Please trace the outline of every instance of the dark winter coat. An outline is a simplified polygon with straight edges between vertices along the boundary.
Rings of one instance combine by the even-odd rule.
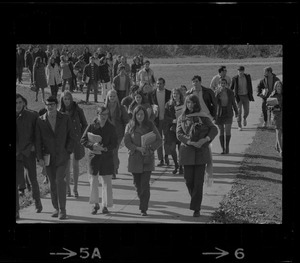
[[[233,91],[228,88],[226,88],[226,90],[228,98],[227,109],[227,113],[226,117],[231,118],[233,117],[233,109],[236,115],[239,113],[238,112],[238,111],[234,96]],[[217,107],[216,123],[217,125],[218,120],[218,116],[219,118],[222,114],[222,109],[220,96],[221,92],[220,90],[216,90],[216,91]]]
[[[34,65],[33,72],[33,80],[35,84],[35,86],[39,89],[43,89],[47,87],[47,82],[45,70],[45,65],[42,63],[38,65]]]
[[[74,132],[72,126],[71,120],[69,116],[60,112],[57,112],[55,130],[55,132],[53,131],[50,123],[47,118],[47,113],[46,113],[38,118],[36,128],[36,151],[38,159],[43,159],[44,154],[50,154],[50,165],[60,166],[65,164],[70,158],[70,154],[74,151],[74,147],[76,140]]]
[[[102,64],[100,64],[99,67],[99,74],[101,83],[105,83],[110,82],[110,78],[109,65],[106,63]]]
[[[26,67],[30,70],[32,71],[34,62],[32,53],[28,50],[27,50],[25,54],[25,67]]]
[[[99,170],[95,168],[99,166],[101,167],[100,171],[100,175],[110,175],[114,173],[113,151],[117,146],[117,137],[116,130],[113,124],[112,124],[107,120],[104,126],[101,128],[98,118],[95,118],[93,122],[89,124],[84,133],[81,139],[81,144],[90,150],[88,157],[88,162],[91,170]],[[102,141],[103,147],[107,148],[106,152],[103,151],[100,155],[92,152],[93,148],[93,143],[88,140],[88,131],[96,135],[100,135],[102,137]]]
[[[182,142],[180,146],[180,165],[200,165],[204,164],[209,163],[211,159],[208,146],[214,139],[218,133],[218,129],[212,122],[209,117],[204,116],[209,116],[204,113],[196,113],[188,115],[181,115],[178,119],[176,133],[178,140]],[[208,135],[212,141],[206,142],[208,143],[203,144],[201,148],[197,148],[193,146],[186,144],[191,138],[190,132],[191,128],[194,123],[199,121],[199,117],[202,124],[200,130],[199,139],[204,138]]]
[[[269,78],[265,77],[263,78],[265,79],[260,80],[260,81],[257,87],[257,96],[260,96],[263,90],[263,89],[267,88],[268,89],[268,93],[266,97],[267,99],[273,91],[274,89],[274,83],[275,85],[276,81],[280,81],[280,79],[273,73],[272,72],[273,84],[272,88],[270,91],[267,80]]]
[[[74,154],[75,160],[79,160],[83,158],[85,154],[85,150],[83,146],[80,142],[82,136],[84,132],[88,125],[83,111],[77,104],[76,102],[73,102],[72,110],[71,110],[69,115],[71,119],[72,125],[74,132],[76,140],[75,146],[74,149]],[[65,109],[60,109],[61,112],[65,113]]]

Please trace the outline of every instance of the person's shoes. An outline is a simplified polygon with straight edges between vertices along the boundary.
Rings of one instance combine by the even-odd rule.
[[[184,172],[183,167],[181,165],[179,168],[179,174],[183,174]]]
[[[31,191],[31,185],[29,184],[28,183],[26,187],[29,192]]]
[[[67,219],[67,217],[66,212],[62,212],[62,210],[59,214],[59,217],[57,217],[61,220]]]
[[[225,148],[222,148],[222,150],[221,154],[225,154],[226,153]]]
[[[199,210],[195,210],[193,214],[193,217],[200,217],[200,211]]]
[[[58,217],[59,213],[59,212],[60,211],[56,210],[52,213],[51,217]]]
[[[159,164],[156,165],[159,167],[164,166],[164,161],[162,160],[160,160]]]
[[[141,211],[141,216],[148,216],[147,212],[145,211]]]
[[[176,174],[178,171],[178,165],[175,165],[175,169],[171,172],[174,174]]]
[[[238,127],[238,130],[241,131],[242,131],[242,127]]]
[[[115,172],[112,176],[112,179],[117,179]]]
[[[262,127],[265,128],[267,128],[267,122],[264,122]]]
[[[165,159],[166,166],[169,166],[170,165],[168,156],[166,154]]]
[[[20,219],[20,216],[19,211],[16,211],[16,220]]]
[[[71,196],[71,191],[69,189],[67,192],[67,197],[71,197],[72,195]]]
[[[43,207],[41,201],[38,202],[37,201],[35,205],[36,209],[36,213],[40,213],[43,209]]]
[[[107,208],[108,207],[103,207],[102,212],[104,214],[108,214],[109,212]]]
[[[93,208],[91,214],[93,214],[93,215],[97,214],[97,212],[100,208],[99,204],[97,203],[96,203]]]
[[[243,126],[247,126],[247,122],[246,119],[243,119]]]
[[[73,190],[73,192],[76,199],[77,197],[78,199],[79,195],[77,190]]]

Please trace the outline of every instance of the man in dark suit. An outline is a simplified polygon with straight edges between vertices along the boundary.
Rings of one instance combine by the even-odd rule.
[[[241,125],[242,117],[242,106],[244,111],[243,118],[243,125],[246,126],[247,124],[246,118],[248,117],[249,113],[250,101],[254,101],[252,83],[250,74],[248,74],[244,73],[245,69],[242,65],[238,69],[238,75],[234,76],[232,79],[231,87],[230,88],[234,91],[234,95],[237,103],[238,109],[238,118],[237,116],[238,127],[239,131],[242,131],[242,123]]]
[[[165,136],[167,126],[165,121],[164,120],[165,105],[170,99],[171,95],[171,91],[166,89],[165,88],[165,81],[163,78],[159,78],[156,83],[156,87],[153,91],[149,93],[148,98],[150,105],[157,105],[155,106],[158,110],[154,122],[160,133],[162,137]],[[157,150],[158,158],[160,161],[158,165],[159,166],[164,166],[163,151],[164,144],[159,148]],[[169,165],[168,155],[165,155],[165,159],[166,165]],[[164,152],[166,152],[165,149],[164,147]]]
[[[35,202],[36,210],[37,213],[40,213],[43,209],[40,198],[40,192],[38,183],[37,179],[36,166],[35,135],[36,122],[38,117],[38,114],[30,110],[26,109],[26,99],[22,95],[17,93],[16,96],[16,137],[17,141],[16,146],[16,172],[17,184],[16,217],[19,218],[19,203],[18,188],[18,184],[24,181],[24,167],[26,170],[32,186],[32,196]]]
[[[87,87],[86,102],[87,104],[89,102],[89,98],[90,90],[93,89],[94,91],[94,100],[96,103],[98,102],[97,97],[98,90],[98,86],[100,83],[100,75],[99,68],[96,64],[95,61],[95,57],[91,56],[89,60],[90,63],[85,66],[83,72],[83,81],[87,83]]]
[[[66,210],[66,183],[65,179],[66,173],[65,173],[70,156],[74,149],[75,143],[75,135],[72,126],[71,120],[69,116],[58,111],[57,110],[58,101],[56,97],[50,95],[45,102],[47,112],[38,118],[36,128],[36,146],[37,158],[41,166],[45,165],[47,174],[49,178],[52,204],[55,210],[52,215],[52,217],[59,217],[59,219],[67,219]],[[45,157],[46,155],[50,159],[49,164],[47,162]]]

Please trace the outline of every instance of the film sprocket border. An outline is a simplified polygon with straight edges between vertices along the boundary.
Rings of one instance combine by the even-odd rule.
[[[292,175],[283,178],[283,225],[148,225],[122,224],[88,225],[84,224],[22,225],[15,224],[14,203],[14,195],[12,191],[9,206],[10,216],[5,218],[1,228],[1,246],[0,262],[27,262],[58,262],[65,261],[80,262],[84,261],[121,262],[214,262],[269,262],[292,261],[294,257],[294,237],[295,185],[293,181],[295,171],[288,154],[283,166],[283,175]],[[64,15],[69,8],[70,4],[56,6],[52,5],[5,5],[4,10],[9,14],[14,23],[3,29],[3,35],[8,37],[14,49],[15,43],[36,42],[55,43],[75,42],[76,38],[78,43],[96,43],[100,40],[95,31],[108,35],[111,43],[176,43],[217,44],[222,43],[243,44],[247,43],[282,44],[284,51],[284,62],[285,86],[295,86],[295,70],[292,65],[299,53],[299,22],[295,10],[295,5],[248,4],[232,5],[204,5],[192,3],[183,5],[175,4],[171,8],[170,4],[144,5],[140,4],[122,5],[111,4],[71,6],[82,19],[75,28],[67,26],[75,23],[66,21]],[[141,20],[152,17],[151,27],[147,27],[149,34],[144,36],[139,33],[144,23],[138,24],[133,29],[128,26],[135,20],[127,14],[134,14],[142,8]],[[104,6],[108,14],[113,14],[117,10],[123,10],[110,24],[99,24],[97,15]],[[16,184],[12,175],[9,186]],[[286,146],[291,138],[285,137]],[[2,18],[2,25],[9,23]],[[78,39],[80,32],[84,37]],[[68,257],[73,251],[76,255]],[[230,253],[222,256],[223,251]],[[290,19],[284,19],[286,14]],[[286,108],[293,107],[287,104]]]

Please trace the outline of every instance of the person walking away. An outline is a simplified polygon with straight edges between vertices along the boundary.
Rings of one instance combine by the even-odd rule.
[[[80,59],[75,63],[74,68],[74,72],[77,77],[77,83],[79,84],[79,88],[81,92],[83,92],[83,88],[84,84],[83,79],[83,72],[84,68],[86,65],[83,58],[84,58],[83,55],[81,55],[77,58]]]
[[[166,122],[164,121],[165,109],[165,105],[170,99],[171,95],[171,91],[166,89],[165,86],[165,80],[162,78],[158,78],[157,82],[156,83],[156,87],[153,91],[149,93],[148,99],[151,106],[154,105],[158,105],[154,107],[157,108],[157,112],[154,112],[155,116],[154,122],[162,138],[164,138],[166,133]],[[169,162],[168,155],[166,155],[166,151],[164,143],[163,142],[162,146],[157,149],[157,151],[159,162],[158,166],[163,166],[164,164],[164,157],[165,157],[165,161],[167,166],[169,166]],[[165,155],[163,153],[164,150]],[[147,64],[147,62],[144,63]]]
[[[108,120],[109,110],[103,106],[102,106],[97,109],[97,116],[90,125],[89,124],[82,137],[81,142],[85,147],[89,149],[88,160],[90,179],[90,196],[89,203],[94,205],[91,213],[95,215],[100,208],[98,184],[99,186],[98,175],[101,175],[102,195],[102,213],[109,213],[108,208],[113,206],[112,174],[114,173],[113,151],[117,146],[117,136],[115,126]]]
[[[133,177],[133,182],[140,202],[139,207],[142,216],[148,216],[147,212],[149,204],[150,196],[150,181],[151,173],[155,170],[154,159],[154,151],[158,149],[162,145],[162,139],[160,134],[155,126],[152,122],[148,120],[148,115],[145,109],[141,104],[134,109],[133,116],[131,120],[126,127],[124,139],[125,147],[127,147],[129,151],[128,164],[128,172],[132,173]],[[149,132],[153,132],[155,135],[155,140],[151,143],[145,146],[141,144],[141,137]]]
[[[58,111],[57,108],[58,102],[57,98],[53,96],[49,96],[45,102],[48,112],[38,118],[36,128],[36,146],[37,158],[41,166],[46,165],[46,171],[49,178],[51,198],[52,204],[55,210],[51,216],[54,217],[58,217],[60,220],[67,219],[66,206],[66,184],[65,179],[68,162],[70,158],[70,154],[74,151],[74,147],[76,140],[71,121],[69,116]]]
[[[89,97],[90,91],[92,88],[94,92],[94,102],[96,103],[98,102],[97,97],[98,90],[98,86],[100,82],[99,70],[98,66],[94,63],[94,57],[91,56],[90,59],[90,63],[85,66],[83,72],[83,81],[87,84],[86,103],[90,102],[89,101]]]
[[[271,111],[273,115],[273,120],[275,125],[276,137],[276,143],[275,148],[278,153],[279,151],[279,153],[282,158],[282,87],[283,85],[281,81],[279,80],[280,81],[276,81],[274,85],[274,89],[270,95],[269,98],[276,98],[278,103],[273,104],[272,105],[270,101],[267,101],[267,106],[269,105]]]
[[[220,79],[226,79],[228,87],[232,86],[231,85],[231,78],[225,74],[227,74],[227,71],[226,66],[220,66],[220,68],[218,70],[218,74],[214,76],[210,84],[210,88],[215,92],[217,88],[218,88],[220,83]]]
[[[99,73],[100,79],[100,80],[102,88],[102,92],[101,95],[104,102],[105,100],[108,92],[111,88],[110,77],[109,68],[109,64],[108,64],[105,56],[100,59]]]
[[[22,84],[22,79],[23,69],[25,65],[24,55],[22,55],[22,49],[19,47],[18,47],[16,55],[16,79],[18,80],[18,84]]]
[[[238,122],[238,130],[242,132],[242,112],[243,114],[243,126],[247,126],[247,120],[246,120],[249,114],[250,106],[250,101],[254,101],[253,94],[252,83],[250,74],[246,74],[244,66],[240,66],[239,68],[238,66],[238,75],[234,76],[232,79],[231,87],[230,88],[234,91],[234,95],[237,103],[238,111],[237,124]]]
[[[69,90],[72,90],[72,73],[69,64],[71,63],[68,60],[67,55],[61,55],[60,60],[61,58],[60,67],[61,71],[62,85],[62,92],[64,92],[66,85],[67,81],[68,82],[69,88]]]
[[[59,87],[62,85],[62,81],[59,70],[59,66],[55,63],[55,59],[54,56],[51,56],[48,61],[48,65],[47,65],[46,69],[47,85],[50,86],[51,91],[51,95],[57,97]]]
[[[17,184],[16,185],[17,198],[16,203],[16,217],[19,218],[19,203],[18,184],[20,180],[24,180],[24,167],[27,171],[27,174],[30,180],[32,188],[32,196],[35,202],[36,213],[40,213],[43,209],[40,197],[40,192],[39,185],[37,180],[36,165],[36,151],[35,146],[36,134],[35,130],[38,114],[25,108],[25,98],[21,94],[17,93],[16,96],[16,180]]]
[[[172,91],[172,95],[170,99],[166,104],[165,107],[165,112],[164,119],[167,124],[165,140],[165,143],[166,155],[171,155],[174,162],[175,167],[172,173],[175,174],[177,173],[179,168],[179,173],[183,173],[183,169],[182,165],[180,166],[179,166],[177,158],[176,145],[180,145],[180,141],[177,139],[176,134],[177,119],[180,115],[182,112],[184,104],[184,100],[183,95],[180,88],[174,88]]]
[[[127,74],[126,74],[124,65],[120,64],[119,66],[120,72],[113,80],[113,87],[117,92],[118,97],[119,101],[122,101],[123,98],[129,95],[130,85],[131,87],[130,78]]]
[[[257,96],[261,97],[262,99],[262,108],[263,118],[264,120],[263,127],[266,128],[268,123],[268,119],[267,100],[272,92],[273,92],[275,85],[276,82],[281,80],[273,73],[273,71],[271,67],[267,67],[265,68],[264,69],[264,78],[261,80],[260,81],[257,87]]]
[[[33,49],[32,45],[29,45],[28,49],[25,53],[25,67],[29,70],[30,76],[30,86],[33,86],[33,63],[34,65],[33,56]]]
[[[47,82],[45,70],[45,65],[40,57],[36,57],[33,67],[33,77],[34,85],[36,88],[36,100],[34,101],[38,101],[38,95],[40,88],[42,92],[42,99],[43,103],[45,99],[45,94],[44,90],[47,86]]]
[[[114,170],[112,178],[112,179],[116,179],[116,174],[118,174],[119,164],[120,166],[120,161],[118,155],[119,148],[122,140],[124,136],[125,128],[129,120],[129,117],[124,106],[120,105],[117,94],[118,93],[114,90],[109,90],[106,98],[104,106],[107,108],[109,113],[108,118],[109,120],[115,127],[117,135],[117,146],[113,149]]]
[[[235,116],[238,117],[238,111],[233,92],[228,86],[227,81],[224,77],[224,79],[220,79],[218,88],[215,91],[217,102],[217,112],[215,124],[218,126],[220,132],[219,134],[219,138],[222,150],[221,154],[229,154],[229,147],[231,136],[231,130],[233,119],[233,111],[235,112]]]
[[[179,116],[177,126],[176,133],[177,137],[182,143],[180,147],[180,164],[184,166],[184,176],[187,188],[191,198],[189,209],[194,211],[193,216],[195,217],[199,217],[200,213],[203,194],[203,185],[206,165],[210,162],[211,156],[210,158],[209,143],[215,138],[218,133],[218,129],[212,122],[207,113],[202,110],[198,96],[192,94],[187,96],[185,102],[185,107],[182,114]]]
[[[85,150],[80,141],[83,134],[88,125],[85,117],[84,112],[79,106],[73,99],[72,93],[68,91],[64,91],[61,95],[61,100],[60,107],[59,111],[66,114],[70,116],[76,140],[74,148],[74,152],[71,154],[70,159],[67,166],[66,173],[66,178],[67,196],[69,197],[71,196],[70,181],[70,171],[71,163],[72,161],[73,175],[73,183],[74,181],[73,192],[75,197],[78,198],[79,195],[78,192],[79,164],[79,162],[85,155]]]

